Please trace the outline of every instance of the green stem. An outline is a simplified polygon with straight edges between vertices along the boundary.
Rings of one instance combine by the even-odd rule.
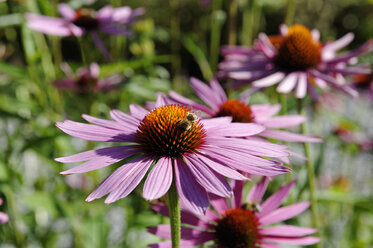
[[[295,6],[296,8],[295,0],[288,0],[287,7],[287,9],[284,23],[289,26],[289,24],[290,26],[293,22],[295,11]]]
[[[307,160],[306,161],[307,170],[308,178],[308,183],[310,195],[311,209],[311,217],[312,225],[313,227],[318,229],[319,228],[318,217],[318,210],[316,197],[315,176],[313,164],[311,158],[311,148],[309,143],[305,142],[304,141],[303,145],[305,156]],[[299,99],[298,102],[298,110],[299,114],[304,115],[305,115],[305,112],[303,104],[303,99]],[[305,122],[301,124],[301,132],[303,135],[307,135],[307,126],[306,122]]]
[[[213,10],[212,9],[211,26],[211,30],[210,51],[210,66],[213,72],[216,72],[217,65],[219,57],[220,41],[221,33],[221,29],[223,22],[225,18],[224,13],[221,9],[222,7],[222,0],[213,0],[212,6]]]
[[[254,31],[255,11],[254,4],[255,6],[255,0],[246,0],[244,7],[243,14],[243,22],[241,36],[242,45],[247,46],[251,46],[252,44]]]
[[[179,248],[180,246],[180,236],[181,232],[180,225],[181,225],[180,218],[180,202],[175,183],[175,180],[173,180],[172,184],[168,193],[169,208],[169,212],[171,227],[172,244],[172,248]]]
[[[237,34],[236,33],[236,23],[238,7],[237,0],[229,0],[229,8],[228,27],[228,45],[236,45]]]

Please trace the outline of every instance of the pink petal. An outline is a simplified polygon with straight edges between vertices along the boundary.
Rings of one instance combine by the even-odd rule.
[[[70,21],[73,21],[75,19],[76,15],[75,11],[67,4],[63,3],[62,3],[58,5],[58,10],[61,16]]]
[[[145,175],[153,161],[153,159],[148,159],[142,161],[131,169],[128,173],[124,174],[122,178],[122,182],[119,184],[117,188],[110,192],[109,196],[105,199],[105,203],[109,204],[110,203],[114,202],[121,198],[125,197],[132,192],[137,185],[138,185]]]
[[[99,186],[86,198],[86,201],[89,202],[102,197],[103,196],[116,189],[126,177],[127,176],[135,170],[143,161],[144,157],[140,156],[127,163],[123,165],[118,168],[101,182]]]
[[[286,185],[281,187],[278,191],[265,200],[261,205],[261,211],[259,214],[260,217],[263,217],[271,212],[275,209],[280,206],[284,199],[289,195],[290,191],[293,187],[295,184],[296,180],[293,180],[293,181]]]
[[[84,173],[90,171],[102,168],[117,162],[141,152],[140,150],[123,150],[121,151],[117,151],[114,153],[113,151],[110,155],[104,154],[106,155],[98,155],[90,160],[77,166],[65,171],[64,171],[59,174],[66,175],[80,173]]]
[[[296,89],[296,93],[295,94],[297,98],[304,98],[306,94],[307,90],[307,74],[303,73],[299,73],[298,76],[298,81]]]
[[[130,112],[132,116],[141,121],[142,120],[143,120],[145,116],[150,112],[140,106],[136,104],[130,104]]]
[[[215,171],[220,174],[226,177],[231,178],[237,180],[246,180],[247,178],[238,172],[225,165],[221,163],[217,160],[212,157],[209,157],[205,155],[200,153],[198,157],[195,158],[201,161],[200,162],[206,164],[204,165],[208,166]]]
[[[321,238],[310,236],[306,237],[296,237],[292,238],[288,237],[287,238],[283,237],[267,237],[263,238],[263,241],[271,242],[275,242],[287,244],[298,245],[311,245],[319,242]]]
[[[299,115],[285,115],[281,116],[277,116],[272,118],[270,118],[264,121],[263,121],[259,123],[263,125],[267,128],[286,128],[296,126],[306,121],[306,117]]]
[[[290,225],[281,225],[279,226],[273,226],[262,229],[260,229],[260,233],[261,235],[272,236],[291,237],[304,236],[312,234],[318,231],[314,228],[309,228],[301,227]]]
[[[347,34],[335,41],[327,44],[321,49],[326,50],[330,50],[335,52],[336,51],[341,49],[346,46],[350,43],[351,43],[354,38],[354,34],[352,33],[347,33]]]
[[[278,86],[276,90],[281,93],[288,93],[293,90],[297,82],[297,73],[291,73],[287,75]]]
[[[224,90],[217,80],[216,78],[212,78],[209,83],[211,88],[215,93],[217,95],[215,96],[219,98],[220,102],[224,102],[227,101],[227,96]]]
[[[233,180],[232,181],[233,186],[232,186],[234,194],[233,208],[237,208],[241,206],[242,205],[242,201],[243,189],[244,183],[243,181]]]
[[[195,78],[190,78],[190,81],[191,85],[198,96],[206,103],[215,110],[218,110],[221,104],[222,104],[221,100],[217,97],[213,90],[206,85],[206,84],[199,80]]]
[[[322,139],[315,137],[299,134],[289,132],[285,131],[273,130],[266,130],[263,132],[259,134],[264,137],[269,138],[285,141],[292,142],[314,142],[318,143],[322,142]]]
[[[207,134],[210,134],[216,136],[221,136],[240,137],[245,137],[254,135],[260,133],[266,129],[262,126],[257,124],[249,123],[228,123],[230,124],[217,126],[207,129]]]
[[[254,87],[268,87],[273,85],[277,83],[282,80],[285,76],[285,73],[281,72],[277,72],[275,73],[270,75],[264,78],[257,80],[252,83]]]
[[[138,128],[137,127],[139,124],[139,120],[138,120],[132,116],[122,112],[119,110],[118,110],[115,109],[110,111],[110,115],[112,119],[118,122],[122,122],[126,123],[130,125],[134,128]]]
[[[200,186],[198,182],[195,179],[193,175],[188,168],[188,166],[180,159],[175,160],[175,165],[174,169],[176,185],[177,189],[180,199],[182,205],[188,210],[198,215],[204,215],[209,205],[209,202],[207,194],[204,188]]]
[[[195,102],[185,97],[184,97],[173,91],[169,91],[169,95],[171,100],[176,102],[176,103],[190,107],[194,110],[199,110],[204,112],[208,114],[209,115],[213,116],[217,113],[215,111],[201,104]]]
[[[211,205],[212,205],[215,210],[222,215],[222,214],[230,208],[228,205],[227,199],[214,195],[210,194],[209,196]]]
[[[310,204],[309,202],[303,202],[291,205],[277,209],[261,218],[260,217],[260,221],[261,225],[266,225],[271,224],[289,219],[299,214],[308,208]]]
[[[275,115],[276,114],[280,111],[281,107],[281,105],[277,104],[273,105],[269,104],[255,104],[251,105],[251,108],[254,113],[255,119],[259,122],[267,119],[271,116]]]
[[[229,185],[223,177],[213,171],[203,163],[193,157],[191,154],[190,156],[184,156],[185,162],[188,167],[194,176],[197,182],[206,189],[206,191],[213,193],[222,197],[231,197],[232,193],[231,189]]]
[[[254,203],[260,203],[266,190],[268,183],[269,182],[268,177],[263,177],[259,183],[253,186],[247,198],[248,201]]]
[[[166,194],[169,189],[172,182],[172,173],[173,175],[171,159],[162,157],[152,169],[149,174],[145,182],[143,189],[143,197],[148,200],[152,200],[157,199]]]
[[[131,125],[123,125],[122,122],[117,122],[109,120],[102,119],[83,114],[82,117],[87,121],[94,124],[111,129],[123,131],[129,133],[134,132],[138,129],[133,128],[133,126]]]

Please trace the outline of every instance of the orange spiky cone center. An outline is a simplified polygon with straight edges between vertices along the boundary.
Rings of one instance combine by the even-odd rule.
[[[227,210],[223,215],[223,218],[217,221],[217,225],[215,231],[218,247],[227,248],[259,248],[258,242],[261,238],[258,228],[259,225],[259,221],[255,213],[249,210],[239,208]]]
[[[278,66],[283,69],[287,71],[291,71],[306,70],[315,67],[320,63],[321,59],[321,43],[313,39],[311,32],[309,29],[302,25],[294,25],[290,27],[287,35],[281,38],[277,36],[270,37],[270,40],[275,47],[278,51],[275,61]]]
[[[140,144],[144,152],[144,153],[158,157],[168,157],[175,158],[180,157],[185,153],[192,153],[200,147],[204,142],[204,138],[206,137],[206,133],[202,123],[198,120],[187,123],[186,127],[184,122],[187,122],[187,114],[192,112],[188,108],[178,105],[166,105],[152,110],[140,123],[136,135],[136,142]]]
[[[249,105],[241,101],[237,100],[227,100],[221,105],[219,110],[216,116],[231,116],[233,122],[241,122],[246,123],[253,122],[254,118],[253,112],[252,111]]]

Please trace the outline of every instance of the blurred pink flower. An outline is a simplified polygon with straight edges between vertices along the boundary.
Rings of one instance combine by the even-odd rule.
[[[79,68],[76,73],[76,75],[72,72],[70,67],[67,64],[63,64],[62,68],[68,77],[63,79],[55,80],[54,84],[58,89],[63,90],[70,90],[70,91],[82,93],[90,91],[104,92],[109,91],[118,87],[119,83],[125,78],[120,75],[113,75],[106,78],[98,79],[100,71],[99,67],[97,63],[93,63],[87,68]]]
[[[110,113],[114,121],[100,119],[83,114],[83,118],[94,125],[68,121],[60,122],[56,125],[66,133],[75,137],[91,141],[128,143],[121,146],[104,148],[88,151],[70,156],[56,159],[56,161],[67,163],[86,162],[61,173],[66,174],[82,173],[98,169],[122,161],[126,158],[126,162],[105,179],[94,192],[89,195],[86,201],[92,201],[109,194],[104,203],[111,203],[129,195],[145,176],[147,172],[151,168],[143,186],[143,197],[148,200],[158,199],[167,193],[174,179],[182,206],[197,214],[204,214],[209,205],[208,192],[224,197],[231,197],[233,193],[223,176],[238,180],[248,179],[239,172],[261,175],[273,176],[290,172],[288,168],[273,160],[288,156],[287,146],[252,140],[241,139],[240,137],[254,135],[264,130],[260,125],[249,123],[232,123],[229,117],[214,118],[206,120],[191,119],[194,115],[189,108],[178,105],[166,105],[160,97],[154,110],[149,111],[137,105],[130,105],[130,115],[113,109]],[[273,158],[271,161],[262,157]]]
[[[242,200],[243,190],[243,183],[238,181],[234,181],[234,197],[230,199],[224,199],[219,197],[211,196],[211,203],[215,211],[208,209],[205,218],[196,216],[184,210],[181,213],[181,222],[185,225],[181,227],[181,243],[180,247],[184,248],[197,246],[209,242],[213,242],[213,247],[226,248],[256,248],[260,247],[271,248],[283,247],[276,244],[309,245],[319,242],[320,238],[309,235],[318,231],[312,228],[308,228],[291,225],[283,225],[269,226],[269,225],[288,220],[300,214],[310,206],[309,202],[302,202],[279,208],[281,204],[288,195],[295,182],[294,181],[286,185],[264,201],[262,201],[268,182],[268,178],[263,178],[258,184],[253,187],[245,200]],[[165,224],[153,227],[149,227],[148,231],[162,238],[171,239],[170,225]],[[163,215],[168,216],[168,207],[161,203],[157,203],[152,208]],[[171,241],[164,241],[159,243],[149,245],[149,247],[156,248],[171,248]]]
[[[62,18],[44,16],[33,13],[26,13],[26,18],[28,27],[39,32],[52,35],[61,36],[81,36],[87,33],[90,33],[96,45],[107,59],[109,59],[110,55],[96,32],[101,31],[111,35],[130,35],[133,33],[129,28],[132,23],[136,21],[139,16],[144,14],[144,8],[133,9],[127,6],[116,8],[108,5],[97,11],[89,8],[84,8],[76,10],[72,9],[69,5],[62,3],[57,7]]]
[[[372,50],[372,40],[366,43],[355,51],[338,54],[336,52],[350,43],[353,39],[354,35],[350,33],[333,42],[321,43],[319,39],[320,35],[318,30],[311,31],[302,25],[294,25],[288,28],[286,25],[281,25],[279,36],[268,36],[263,33],[260,34],[254,48],[240,47],[223,47],[221,52],[225,58],[223,62],[219,65],[220,70],[218,76],[224,78],[235,79],[233,86],[238,87],[249,84],[257,88],[265,88],[278,83],[277,92],[284,93],[288,93],[294,89],[296,98],[305,98],[307,91],[313,98],[318,99],[318,95],[314,86],[324,89],[330,86],[342,91],[352,96],[357,96],[357,92],[348,84],[345,83],[344,75],[365,74],[370,73],[369,68],[362,66],[348,67],[349,64],[356,62],[357,56]]]
[[[306,121],[306,117],[299,115],[290,115],[274,116],[280,111],[281,107],[280,105],[262,104],[246,104],[247,100],[245,94],[241,96],[240,100],[228,99],[224,90],[220,85],[217,80],[212,79],[208,85],[195,78],[191,78],[190,81],[192,87],[197,95],[206,105],[200,104],[182,96],[173,91],[169,91],[169,97],[166,97],[165,101],[169,104],[176,103],[192,107],[193,109],[202,111],[211,117],[230,116],[233,118],[233,122],[250,123],[255,123],[264,127],[264,130],[260,133],[258,135],[263,137],[292,142],[322,142],[322,140],[318,138],[277,129],[284,129],[294,127]]]
[[[3,224],[9,221],[9,216],[3,212],[0,212],[0,224]],[[0,200],[0,207],[3,203],[3,201],[1,197]]]

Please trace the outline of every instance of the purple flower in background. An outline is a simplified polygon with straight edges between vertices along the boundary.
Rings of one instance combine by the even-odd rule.
[[[0,212],[0,224],[3,224],[9,221],[9,216],[3,212]],[[1,197],[0,200],[0,207],[3,203],[3,201]]]
[[[288,195],[295,183],[294,181],[282,187],[278,191],[262,202],[262,199],[267,187],[268,182],[268,178],[263,178],[258,184],[253,187],[245,200],[242,200],[243,190],[243,183],[238,181],[234,182],[234,196],[231,200],[213,196],[211,196],[211,203],[216,212],[210,209],[208,209],[204,218],[196,216],[184,210],[181,211],[181,222],[186,225],[181,227],[181,247],[185,248],[200,245],[208,242],[212,247],[227,248],[257,248],[261,247],[270,248],[276,248],[283,247],[277,244],[307,245],[316,244],[320,240],[318,237],[307,236],[318,231],[312,228],[308,228],[291,225],[272,225],[292,218],[298,215],[308,208],[310,202],[302,202],[279,208],[281,204]],[[171,239],[170,225],[165,224],[153,227],[149,227],[148,231],[162,238]],[[163,215],[168,216],[168,207],[161,203],[153,205],[153,209]],[[151,244],[150,247],[155,248],[171,248],[171,241],[166,241],[156,244]]]
[[[55,81],[54,84],[58,89],[63,90],[69,90],[75,92],[83,93],[91,91],[102,92],[109,91],[118,87],[120,82],[123,80],[123,76],[119,75],[113,75],[106,78],[98,79],[100,71],[99,67],[97,63],[93,63],[87,68],[79,68],[77,71],[75,76],[70,67],[66,64],[63,64],[62,68],[68,77],[69,78],[60,79]]]
[[[211,117],[232,116],[233,122],[250,123],[255,123],[264,127],[265,129],[257,135],[267,138],[270,138],[284,141],[297,142],[321,142],[321,139],[315,137],[298,134],[276,129],[282,129],[296,126],[306,121],[306,118],[300,115],[292,115],[272,116],[280,112],[281,105],[259,104],[248,105],[244,95],[240,100],[228,99],[224,90],[220,85],[216,79],[211,79],[209,86],[195,78],[191,78],[190,81],[192,87],[200,99],[204,101],[209,107],[202,105],[180,95],[173,91],[169,91],[169,96],[164,100],[169,104],[174,103],[181,104],[192,107],[193,109],[203,111]]]
[[[199,120],[190,109],[179,105],[165,105],[161,96],[156,103],[156,108],[149,111],[137,105],[130,105],[130,114],[126,114],[118,110],[112,110],[110,114],[114,121],[83,115],[84,119],[94,124],[86,124],[70,121],[57,123],[58,127],[69,135],[89,141],[112,142],[123,143],[119,146],[97,149],[62,158],[56,158],[58,162],[71,163],[87,161],[60,174],[67,174],[82,173],[98,169],[121,161],[126,159],[123,165],[118,168],[102,182],[94,192],[89,195],[86,201],[91,201],[109,194],[104,203],[112,203],[130,194],[150,170],[143,186],[143,197],[148,200],[158,199],[167,193],[173,180],[174,181],[183,207],[197,214],[203,214],[209,206],[209,200],[207,192],[224,197],[231,197],[233,192],[223,176],[241,181],[247,179],[241,172],[259,175],[273,176],[289,172],[289,168],[282,165],[277,161],[266,159],[271,158],[277,159],[288,156],[287,146],[252,140],[246,140],[239,137],[254,135],[263,131],[262,127],[256,124],[248,123],[232,123],[230,117],[224,117],[205,120]]]
[[[263,88],[278,84],[277,91],[281,93],[288,93],[294,89],[297,98],[305,98],[307,91],[313,98],[318,99],[318,95],[315,90],[315,86],[325,89],[328,85],[344,92],[352,96],[356,96],[357,92],[349,85],[345,81],[344,76],[347,75],[370,73],[370,70],[364,66],[347,67],[348,65],[356,62],[358,56],[372,49],[372,41],[368,42],[355,51],[338,54],[336,52],[350,43],[353,39],[354,35],[350,33],[335,41],[322,44],[319,40],[320,33],[316,30],[311,31],[302,25],[294,25],[289,28],[282,24],[279,36],[268,36],[262,33],[259,37],[254,48],[240,47],[224,47],[221,52],[225,58],[223,62],[219,65],[220,71],[218,75],[223,78],[235,79],[233,86],[239,87],[249,83],[256,88]]]
[[[143,8],[133,9],[127,6],[116,8],[108,5],[97,11],[89,8],[83,8],[76,10],[72,9],[68,4],[60,3],[58,8],[61,18],[43,16],[35,13],[27,13],[26,18],[28,27],[34,30],[47,34],[61,36],[81,36],[90,32],[95,43],[106,58],[110,58],[108,53],[97,33],[99,30],[110,35],[131,35],[132,31],[129,29],[131,24],[136,21],[137,17],[145,13]]]

